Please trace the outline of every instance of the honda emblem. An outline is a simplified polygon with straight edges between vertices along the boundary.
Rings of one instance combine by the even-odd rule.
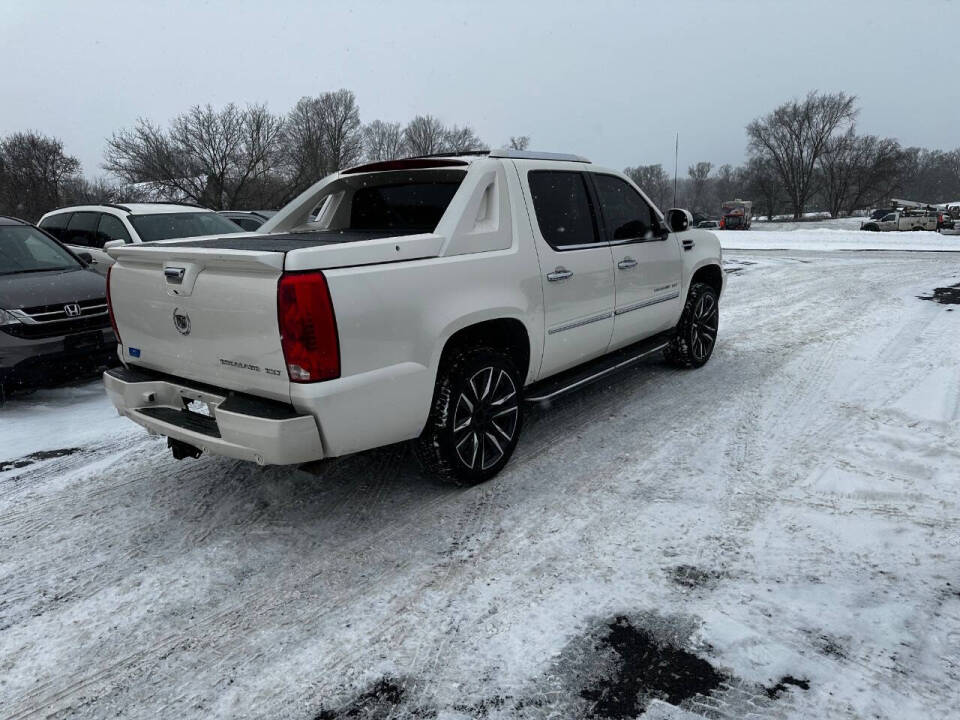
[[[72,318],[77,317],[81,314],[81,309],[79,305],[75,303],[71,304],[64,305],[64,310],[65,314],[68,318]]]

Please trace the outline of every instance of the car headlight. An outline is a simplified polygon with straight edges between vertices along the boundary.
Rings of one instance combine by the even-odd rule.
[[[0,309],[0,326],[3,326],[15,324],[19,324],[20,320],[15,316],[11,313],[3,309]]]

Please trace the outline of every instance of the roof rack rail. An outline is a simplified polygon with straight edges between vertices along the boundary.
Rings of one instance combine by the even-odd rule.
[[[585,163],[591,163],[591,161],[585,157],[573,154],[520,150],[508,148],[501,148],[489,152],[489,156],[493,158],[518,159],[544,160],[574,162]]]
[[[179,205],[198,208],[206,210],[210,210],[211,208],[194,203],[184,201],[164,200],[154,200],[136,203],[130,203],[132,204],[139,204],[154,205],[158,204]]]
[[[477,156],[488,155],[491,151],[488,149],[479,149],[477,150],[453,151],[449,151],[409,156],[397,159],[403,160],[427,158],[457,157],[460,156]]]
[[[92,202],[88,203],[76,203],[55,208],[49,212],[54,212],[73,208],[91,206],[99,206],[116,208],[125,212],[130,212],[129,208],[124,205],[105,202]]]

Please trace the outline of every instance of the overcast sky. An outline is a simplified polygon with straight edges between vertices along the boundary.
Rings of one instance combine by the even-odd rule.
[[[355,91],[364,123],[376,118],[404,122],[417,113],[431,113],[451,124],[470,124],[490,146],[503,146],[511,135],[531,135],[533,149],[579,153],[612,168],[660,162],[672,170],[674,133],[679,131],[681,174],[691,162],[740,163],[745,155],[744,124],[786,100],[811,90],[846,91],[859,96],[861,132],[895,136],[905,145],[947,148],[960,147],[960,5],[952,0],[792,2],[742,0],[627,2],[453,2],[241,2],[185,2],[0,0],[0,135],[31,128],[61,138],[91,176],[99,174],[105,137],[143,117],[162,123],[195,103],[266,102],[274,112],[285,112],[302,96],[345,87]]]

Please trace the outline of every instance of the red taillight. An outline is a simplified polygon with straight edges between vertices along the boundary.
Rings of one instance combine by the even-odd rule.
[[[106,278],[106,297],[108,308],[110,322],[117,341],[120,345],[122,343],[115,318],[111,296],[111,276],[113,268],[113,265],[109,265]]]
[[[332,302],[324,275],[320,272],[286,273],[279,279],[277,301],[281,343],[289,378],[293,382],[306,383],[337,378],[340,374],[340,363],[337,327]]]

